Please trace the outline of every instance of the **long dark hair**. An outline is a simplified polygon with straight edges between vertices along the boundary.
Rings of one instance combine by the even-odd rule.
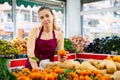
[[[52,9],[50,7],[42,6],[44,7],[40,7],[38,10],[38,13],[43,10],[45,9],[49,10],[52,15],[54,15]],[[55,18],[53,21],[53,27],[56,31],[57,28],[55,22]]]

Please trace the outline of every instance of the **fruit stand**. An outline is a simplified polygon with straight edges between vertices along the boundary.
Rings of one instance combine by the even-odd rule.
[[[120,73],[120,56],[118,55],[104,54],[96,53],[96,54],[93,52],[84,53],[83,49],[84,49],[85,44],[82,44],[84,45],[80,46],[81,43],[86,43],[80,36],[79,38],[73,37],[75,38],[72,38],[74,45],[72,45],[68,39],[64,40],[66,41],[65,45],[66,44],[65,48],[66,52],[69,51],[69,54],[67,54],[68,58],[69,59],[63,62],[59,62],[58,60],[58,56],[56,54],[54,57],[54,62],[51,62],[47,64],[47,71],[48,69],[53,72],[49,73],[49,72],[45,75],[39,72],[45,72],[46,74],[46,69],[42,71],[41,70],[43,69],[38,70],[37,74],[35,69],[32,70],[27,70],[29,69],[24,68],[25,63],[27,59],[26,48],[26,44],[24,44],[21,40],[14,40],[13,42],[13,46],[5,41],[2,41],[0,42],[9,45],[10,45],[10,49],[9,47],[7,52],[7,49],[5,53],[4,50],[4,48],[0,50],[3,50],[1,53],[1,55],[5,55],[9,60],[9,66],[8,66],[11,70],[13,74],[13,75],[17,76],[17,79],[20,80],[24,80],[28,79],[29,80],[36,79],[49,80],[49,78],[49,74],[50,75],[53,77],[50,80],[79,80],[77,79],[84,80],[112,80],[110,77],[111,75],[115,77],[117,76],[115,75]],[[12,51],[16,51],[15,55],[14,52],[12,55],[14,56],[10,57],[8,52],[9,51],[9,52],[11,51],[11,47],[14,47],[15,45],[15,49],[17,48],[18,51],[14,50]],[[54,67],[56,64],[57,66],[59,70],[54,70]],[[41,75],[44,76],[46,76],[42,79]],[[54,74],[58,76],[56,77],[53,76]],[[116,80],[120,80],[119,78],[117,79],[113,79]],[[19,75],[22,73],[23,76]],[[77,43],[76,44],[76,40],[77,38]],[[86,72],[90,72],[89,74]],[[38,73],[40,74],[38,75],[37,75]],[[48,79],[46,79],[44,78],[48,78]],[[19,46],[18,44],[19,41]],[[20,54],[19,52],[20,49]],[[32,75],[35,74],[34,76]],[[24,42],[26,43],[26,41]],[[2,46],[4,46],[3,44]],[[62,55],[64,55],[63,53]],[[63,71],[64,69],[64,73]],[[97,74],[96,72],[97,70]],[[72,52],[73,51],[75,52]],[[35,70],[35,73],[34,71]],[[36,76],[38,77],[35,77]],[[58,79],[59,78],[61,79]]]
[[[25,63],[27,59],[28,58],[23,58],[19,59],[11,59],[9,63],[9,68],[11,69],[19,67],[24,67]],[[74,53],[72,54],[67,55],[69,56],[68,59],[75,59],[76,58],[76,54]],[[54,61],[58,61],[58,58],[56,54],[54,57]]]
[[[71,60],[80,59],[84,59],[82,60],[91,59],[102,60],[106,58],[108,55],[107,54],[100,54],[86,53],[71,53],[69,54],[68,55],[68,59],[73,59]],[[12,68],[20,67],[24,67],[26,60],[26,58],[21,58],[23,59],[14,59],[10,60],[10,62],[9,67]],[[58,59],[57,55],[55,55],[54,60],[54,61],[58,61]],[[109,55],[109,56],[113,57],[115,55]]]
[[[100,54],[84,53],[76,53],[72,54],[68,54],[68,59],[70,59],[63,62],[59,62],[55,63],[57,60],[57,56],[54,57],[55,62],[48,62],[46,66],[46,68],[42,69],[35,69],[29,70],[28,68],[24,68],[19,71],[13,71],[12,74],[16,76],[18,80],[20,79],[27,80],[25,79],[31,80],[35,80],[33,79],[40,80],[38,79],[45,80],[120,80],[120,77],[118,76],[120,73],[120,56],[112,55]],[[11,68],[14,67],[16,66],[12,64],[17,64],[19,60],[19,63],[22,62],[24,63],[26,59],[22,59],[22,61],[19,59],[15,59],[17,60],[12,60],[10,66]],[[75,59],[82,59],[83,61],[79,63],[78,61],[75,61]],[[22,64],[21,66],[23,66]],[[22,77],[21,75],[22,73]]]

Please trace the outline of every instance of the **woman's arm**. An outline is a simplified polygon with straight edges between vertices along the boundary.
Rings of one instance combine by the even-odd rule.
[[[58,31],[57,38],[57,49],[60,50],[64,49],[64,37],[62,32],[60,31]],[[58,57],[59,62],[60,61],[64,61],[66,58],[66,57],[62,59],[61,58],[59,54]]]
[[[37,28],[33,28],[29,33],[28,37],[27,48],[27,54],[29,59],[30,65],[31,63],[32,68],[38,68],[37,62],[31,58],[34,57],[35,57],[34,52],[35,46],[35,42],[37,35],[38,31],[37,33]]]
[[[58,31],[57,38],[57,46],[58,50],[63,49],[64,49],[64,37],[62,32],[60,31]]]

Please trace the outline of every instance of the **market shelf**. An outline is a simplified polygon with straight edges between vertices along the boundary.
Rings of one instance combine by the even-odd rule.
[[[102,54],[89,53],[76,53],[76,57],[78,58],[85,59],[93,59],[102,60],[106,58],[108,56],[109,56],[113,57],[115,55]]]
[[[71,60],[80,59],[84,59],[82,60],[87,59],[93,59],[102,60],[106,58],[108,56],[114,57],[113,56],[115,55],[101,54],[87,53],[72,53],[68,54],[68,59],[73,59]],[[24,58],[20,59],[11,59],[9,64],[9,68],[12,68],[10,69],[20,67],[24,67],[25,63],[27,59],[28,58]],[[58,57],[56,54],[54,57],[54,61],[58,61]]]
[[[28,58],[24,58],[20,59],[11,59],[9,63],[9,68],[11,69],[19,67],[24,67],[25,63],[27,59]],[[68,59],[75,59],[76,58],[76,54],[74,52],[73,54],[69,54],[68,57]],[[58,61],[58,56],[56,54],[54,57],[54,61]]]

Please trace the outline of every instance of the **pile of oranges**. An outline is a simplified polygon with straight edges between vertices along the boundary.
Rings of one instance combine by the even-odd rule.
[[[80,69],[73,71],[75,70],[67,71],[66,73],[66,69],[61,68],[57,66],[54,66],[52,69],[46,68],[44,70],[40,70],[35,68],[35,69],[30,70],[27,68],[25,68],[18,72],[12,72],[14,76],[15,75],[17,78],[17,80],[112,80],[110,77],[110,76],[102,74],[99,70],[92,71],[88,70],[78,70]]]

